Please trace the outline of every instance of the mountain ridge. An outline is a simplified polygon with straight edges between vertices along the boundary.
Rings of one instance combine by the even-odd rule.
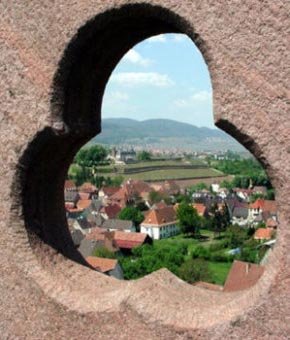
[[[112,145],[150,145],[163,148],[178,148],[191,149],[194,151],[209,150],[207,151],[231,149],[235,151],[243,151],[244,149],[238,142],[221,130],[207,127],[198,127],[194,125],[169,119],[151,119],[140,121],[128,118],[104,118],[102,121],[102,132],[93,139],[93,143],[98,143]]]

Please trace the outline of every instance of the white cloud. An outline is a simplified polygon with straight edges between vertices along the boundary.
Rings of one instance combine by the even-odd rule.
[[[127,102],[127,101],[129,98],[128,94],[120,91],[114,91],[105,94],[105,101],[107,105],[112,105],[119,104],[122,102]]]
[[[212,98],[212,93],[208,91],[199,91],[192,94],[192,95],[186,98],[184,98],[178,99],[174,101],[174,105],[180,107],[186,107],[191,106],[197,103],[208,102],[210,102]]]
[[[152,62],[152,60],[142,57],[140,53],[139,53],[133,49],[132,49],[127,52],[128,53],[124,56],[123,60],[126,61],[142,66],[147,66],[151,64]]]
[[[149,85],[159,87],[168,87],[174,85],[174,81],[170,79],[168,75],[155,72],[119,72],[121,73],[117,73],[113,74],[111,79],[113,83],[114,82],[124,86],[128,86]]]
[[[165,38],[164,34],[160,34],[160,35],[153,36],[147,39],[146,41],[151,43],[158,42],[162,42],[160,43],[166,42],[166,36]]]

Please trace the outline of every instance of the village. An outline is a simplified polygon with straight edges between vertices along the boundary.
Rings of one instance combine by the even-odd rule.
[[[266,199],[267,190],[265,186],[251,186],[247,189],[235,187],[228,189],[216,183],[207,186],[203,184],[188,188],[180,187],[175,180],[166,180],[161,183],[151,183],[140,180],[127,179],[118,187],[102,186],[98,188],[88,181],[78,187],[73,180],[66,180],[64,188],[65,206],[68,225],[74,244],[91,268],[118,279],[137,279],[165,266],[175,274],[189,283],[209,289],[224,291],[233,291],[247,288],[256,283],[262,274],[269,254],[274,246],[278,223],[277,208],[275,200]]]

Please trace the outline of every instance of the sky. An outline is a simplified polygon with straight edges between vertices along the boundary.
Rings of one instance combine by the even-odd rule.
[[[212,108],[212,86],[207,66],[200,52],[193,42],[184,34],[164,34],[149,38],[138,44],[125,55],[119,63],[112,74],[107,85],[103,101],[102,118],[118,118],[122,117],[140,120],[159,118],[171,119],[199,126],[214,128]]]

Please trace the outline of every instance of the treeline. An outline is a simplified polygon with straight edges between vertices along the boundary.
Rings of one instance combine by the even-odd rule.
[[[223,183],[227,186],[233,187],[248,188],[251,184],[257,186],[265,186],[270,189],[272,189],[272,186],[267,175],[265,171],[259,162],[254,159],[248,158],[250,159],[242,159],[224,160],[212,162],[212,166],[218,170],[226,174],[235,176],[234,180],[230,183]]]

